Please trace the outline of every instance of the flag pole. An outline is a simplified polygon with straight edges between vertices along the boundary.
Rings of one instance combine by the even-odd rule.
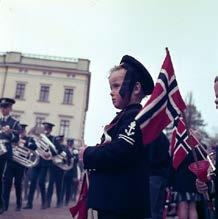
[[[188,127],[186,115],[185,114],[183,110],[182,114],[184,121],[187,131],[188,137],[190,136],[190,127]],[[199,167],[197,155],[194,146],[191,151],[194,159],[194,161],[198,167]]]

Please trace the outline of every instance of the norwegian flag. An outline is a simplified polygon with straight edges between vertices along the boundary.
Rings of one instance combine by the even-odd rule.
[[[171,151],[171,154],[173,158],[173,166],[176,170],[185,158],[188,153],[194,148],[198,147],[199,146],[199,142],[191,132],[189,135],[182,117],[179,117],[176,121],[175,119],[174,129],[172,135],[171,143],[170,147]]]
[[[135,119],[138,123],[142,131],[143,139],[143,144],[147,144],[151,142],[158,137],[162,130],[173,121],[185,110],[186,106],[180,94],[175,76],[170,54],[166,47],[166,56],[164,61],[157,81],[149,100],[148,100],[143,108],[136,117]]]
[[[85,173],[83,178],[82,185],[79,197],[77,204],[69,209],[69,210],[71,214],[74,219],[87,219],[88,213],[87,204],[86,206],[88,191],[88,177],[87,173]]]

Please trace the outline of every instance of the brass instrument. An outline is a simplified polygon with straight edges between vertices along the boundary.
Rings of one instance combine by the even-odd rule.
[[[48,138],[45,134],[40,134],[39,136],[35,136],[34,139],[36,143],[37,147],[36,151],[37,151],[42,158],[46,160],[51,160],[53,155],[52,156],[51,149],[52,149],[56,152],[55,146],[53,144]]]
[[[29,136],[33,137],[34,140],[37,146],[36,152],[45,160],[50,160],[52,159],[52,155],[51,150],[52,148],[55,152],[56,151],[55,146],[53,144],[44,133],[44,129],[39,127],[33,127],[28,134]]]
[[[73,167],[73,163],[72,161],[69,165],[67,161],[67,156],[66,152],[62,151],[59,155],[55,146],[44,133],[44,129],[40,127],[35,127],[30,130],[29,135],[33,137],[37,146],[37,148],[36,150],[40,156],[41,157],[46,160],[52,160],[53,163],[60,168],[64,170],[68,170],[72,168]],[[56,155],[53,156],[51,152],[52,150]]]
[[[19,130],[11,129],[9,125],[5,125],[7,126],[1,126],[0,129],[0,134],[3,133],[15,133],[19,134]]]
[[[33,167],[37,165],[39,161],[39,153],[38,155],[37,151],[32,150],[24,146],[26,142],[24,139],[20,139],[20,142],[19,140],[18,145],[12,145],[12,150],[13,154],[12,159],[18,163],[24,166],[29,168]]]
[[[5,139],[0,139],[0,156],[6,153],[7,152],[6,143],[9,142]]]
[[[52,160],[55,165],[62,169],[66,171],[72,169],[74,164],[74,158],[71,158],[70,162],[68,162],[67,155],[65,151],[62,151],[61,153],[54,156],[53,156]]]
[[[0,156],[6,153],[7,152],[6,143],[10,142],[6,139],[0,139]],[[0,134],[7,132],[5,131],[7,130],[11,127],[7,126],[1,126],[0,129]]]
[[[11,129],[9,125],[5,125],[7,126],[0,126],[0,134],[7,133],[19,133],[19,130],[17,130]],[[7,152],[6,143],[8,143],[10,142],[6,139],[0,139],[0,156],[6,153]]]

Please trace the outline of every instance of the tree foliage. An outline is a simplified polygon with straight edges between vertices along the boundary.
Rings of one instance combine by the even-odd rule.
[[[206,125],[203,120],[201,114],[197,109],[197,108],[194,103],[193,96],[192,92],[191,92],[187,95],[186,100],[186,102],[187,108],[185,112],[186,122],[187,128],[190,129],[190,128],[192,129],[199,130],[203,131],[203,129]]]

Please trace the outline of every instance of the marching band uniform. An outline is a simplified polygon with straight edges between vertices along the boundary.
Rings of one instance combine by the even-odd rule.
[[[73,168],[65,172],[67,173],[64,174],[63,187],[62,198],[62,202],[65,201],[65,206],[66,205],[68,205],[68,204],[72,197],[73,197],[74,202],[76,197],[75,192],[75,180],[77,177],[77,167],[79,158],[78,157],[78,153],[77,155],[74,151],[75,149],[73,148],[74,140],[75,139],[68,139],[67,142],[67,150],[70,154],[72,159],[73,159],[74,165],[73,163]],[[65,197],[65,200],[64,199]]]
[[[33,167],[32,171],[31,182],[29,191],[27,205],[23,208],[26,209],[32,209],[33,205],[33,199],[37,184],[37,180],[38,181],[41,195],[41,207],[42,209],[46,209],[47,208],[46,199],[46,190],[45,186],[47,173],[52,161],[50,160],[44,160],[44,159],[40,157],[40,159],[39,164],[35,167]],[[55,137],[49,133],[51,132],[54,125],[54,124],[46,122],[45,122],[41,124],[43,124],[45,128],[45,130],[49,130],[49,132],[47,134],[48,139],[56,146]]]
[[[61,200],[62,190],[63,184],[64,170],[57,166],[53,163],[52,162],[49,168],[49,183],[47,193],[47,207],[50,207],[53,193],[53,187],[55,182],[56,188],[56,192],[57,202],[56,207],[58,208],[62,206],[62,198]],[[62,144],[65,136],[61,135],[56,137],[56,141],[58,145],[58,148],[57,147],[57,144],[56,147],[58,150],[58,153],[60,153],[63,151],[65,151],[64,147],[66,147]]]
[[[17,143],[19,140],[19,133],[20,127],[19,122],[10,116],[11,107],[15,102],[15,100],[8,98],[0,98],[0,106],[2,113],[3,117],[0,119],[0,123],[1,131],[5,127],[6,127],[12,130],[8,132],[9,133],[2,131],[0,133],[0,139],[3,140],[7,140],[6,145],[7,153],[4,154],[0,156],[0,214],[1,214],[6,210],[7,210],[7,206],[4,207],[4,203],[2,195],[3,195],[3,182],[2,184],[3,177],[3,173],[5,169],[5,166],[6,162],[12,159],[12,143]],[[11,176],[10,169],[11,169],[10,165],[7,165],[6,170],[9,174],[5,175],[4,180],[6,182],[10,180]]]
[[[4,179],[5,177],[4,184],[4,196],[3,194],[5,205],[5,210],[7,210],[9,205],[10,193],[12,185],[13,179],[14,177],[14,181],[16,196],[16,202],[17,208],[16,206],[16,211],[20,211],[21,210],[22,202],[22,183],[24,172],[26,168],[26,167],[11,159],[9,159],[7,163],[7,167],[6,169]],[[27,125],[25,124],[20,124],[21,128],[20,132],[24,132],[23,135],[20,135],[20,140],[25,140],[24,147],[25,147],[35,151],[36,147],[34,140],[32,138],[25,136],[25,129]]]

